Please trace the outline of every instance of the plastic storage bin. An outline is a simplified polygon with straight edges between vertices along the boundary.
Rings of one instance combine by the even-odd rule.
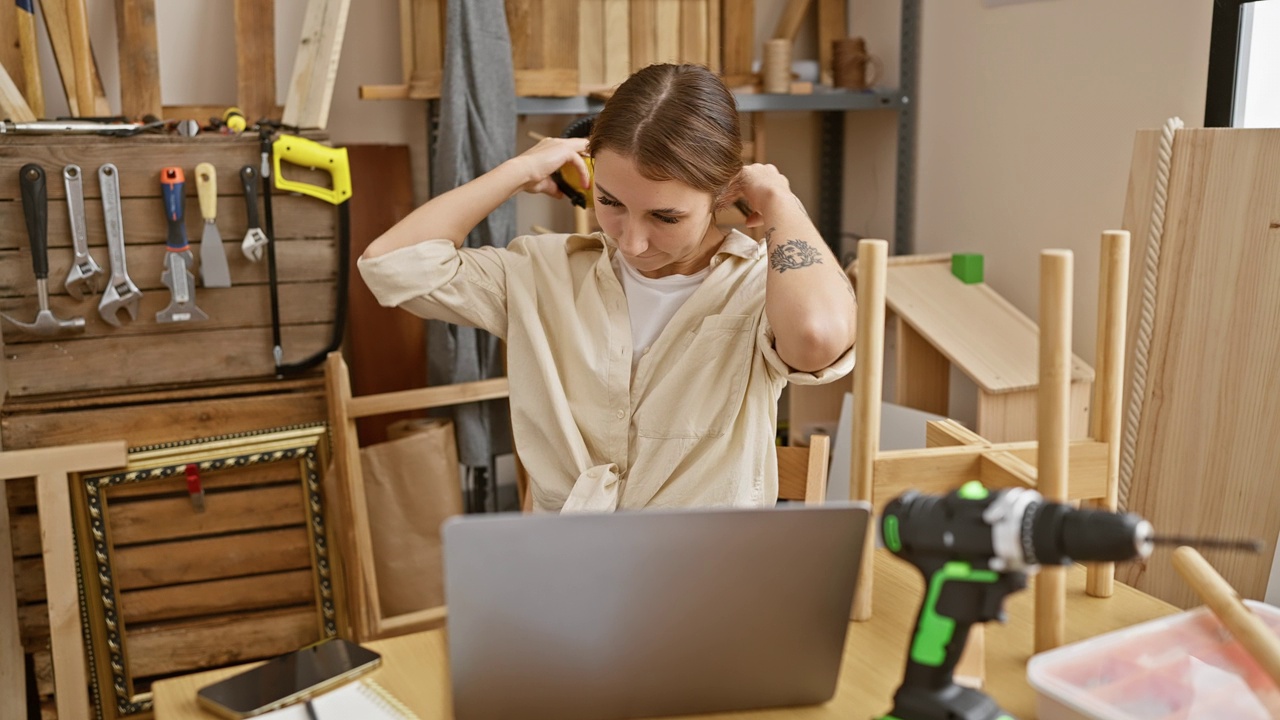
[[[1268,709],[1280,715],[1280,690],[1207,609],[1202,608],[1151,621],[1052,650],[1033,657],[1028,664],[1028,682],[1038,692],[1037,715],[1042,720],[1270,720]],[[1248,600],[1247,604],[1275,632],[1280,635],[1280,609]]]

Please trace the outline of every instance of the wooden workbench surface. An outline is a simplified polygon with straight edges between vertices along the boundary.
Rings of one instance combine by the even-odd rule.
[[[874,589],[875,617],[866,623],[851,623],[836,697],[825,705],[743,713],[700,715],[687,720],[750,718],[754,720],[845,720],[888,712],[892,694],[900,680],[909,637],[923,590],[923,581],[912,567],[881,550],[877,555]],[[416,712],[422,720],[448,720],[451,716],[446,638],[442,631],[431,631],[368,644],[384,655],[383,666],[371,676]],[[1033,591],[1027,590],[1014,595],[1007,604],[1009,620],[1006,625],[990,624],[986,638],[988,690],[1015,718],[1035,718],[1035,694],[1026,683],[1025,666],[1032,653]],[[1090,598],[1084,594],[1085,569],[1077,565],[1068,573],[1067,640],[1074,641],[1176,612],[1177,608],[1118,583],[1113,599]],[[197,689],[238,670],[222,669],[160,681],[153,686],[156,720],[195,720],[215,717],[199,710],[194,699]]]

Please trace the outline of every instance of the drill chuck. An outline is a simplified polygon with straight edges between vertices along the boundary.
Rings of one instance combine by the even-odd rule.
[[[1044,501],[1031,504],[1023,520],[1023,540],[1029,551],[1028,558],[1031,564],[1069,564],[1074,561],[1089,562],[1118,562],[1147,557],[1152,553],[1154,530],[1149,522],[1132,513],[1119,514],[1103,510],[1077,509],[1067,505]]]

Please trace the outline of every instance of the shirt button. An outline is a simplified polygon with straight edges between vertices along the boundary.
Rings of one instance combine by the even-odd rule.
[[[626,417],[626,412],[622,410],[619,410],[616,415],[617,419],[622,419]]]

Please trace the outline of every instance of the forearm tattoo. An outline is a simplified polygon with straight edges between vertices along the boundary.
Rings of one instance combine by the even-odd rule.
[[[816,264],[822,264],[822,258],[820,252],[803,240],[797,239],[792,239],[775,247],[770,254],[770,266],[781,274],[790,269],[797,269]],[[768,233],[765,239],[768,240]]]

